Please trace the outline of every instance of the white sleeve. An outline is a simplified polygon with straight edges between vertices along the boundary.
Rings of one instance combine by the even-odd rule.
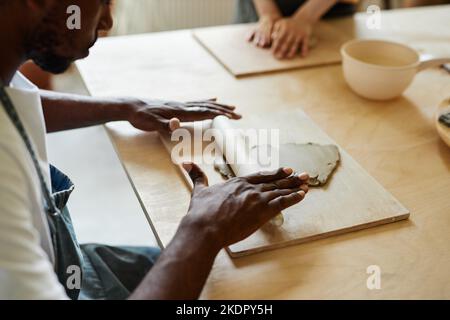
[[[29,190],[26,176],[19,162],[6,147],[0,144],[0,299],[42,299],[46,300],[61,299],[68,299],[65,290],[59,282],[47,255],[40,245],[40,239],[39,234],[32,221],[32,212],[30,212],[27,196]]]

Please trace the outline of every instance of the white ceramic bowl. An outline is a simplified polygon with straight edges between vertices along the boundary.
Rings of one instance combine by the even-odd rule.
[[[421,62],[419,54],[413,49],[403,44],[382,40],[357,39],[348,42],[342,46],[341,51],[343,62],[343,68],[344,76],[348,84],[354,92],[363,97],[375,100],[386,100],[394,98],[402,94],[412,81],[416,73],[426,68],[440,65],[450,61],[450,59],[434,59]]]

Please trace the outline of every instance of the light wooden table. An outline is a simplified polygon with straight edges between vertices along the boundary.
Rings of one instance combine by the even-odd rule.
[[[251,77],[237,80],[226,71],[193,39],[189,30],[101,40],[94,48],[91,57],[78,64],[89,91],[95,96],[138,96],[177,100],[188,100],[217,97],[224,102],[237,105],[245,117],[275,109],[282,110],[301,108],[388,190],[412,212],[409,220],[314,242],[232,260],[224,251],[219,254],[201,298],[273,299],[332,298],[450,298],[450,150],[439,138],[433,124],[434,113],[440,101],[450,96],[450,75],[442,70],[430,70],[420,73],[402,97],[388,102],[371,102],[354,95],[346,85],[339,65]],[[188,206],[189,194],[187,187],[156,134],[139,132],[126,123],[114,123],[106,127],[145,212],[162,245],[169,242]],[[450,6],[394,11],[383,16],[384,25],[380,32],[368,32],[380,36],[395,30],[395,38],[414,44],[417,40],[425,48],[440,50],[450,56],[448,30]],[[347,32],[366,33],[362,16],[354,20],[348,19],[333,21],[334,26]],[[367,269],[371,264],[381,267],[381,290],[370,290],[366,287]],[[404,26],[411,26],[421,31],[422,38],[411,37],[411,29]]]

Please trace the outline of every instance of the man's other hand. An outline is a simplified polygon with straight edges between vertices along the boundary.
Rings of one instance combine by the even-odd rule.
[[[180,102],[164,101],[153,101],[137,100],[128,104],[129,108],[127,120],[138,129],[146,131],[157,131],[163,133],[172,132],[180,127],[180,122],[188,122],[205,120],[214,118],[221,115],[225,116],[231,119],[239,119],[242,117],[234,111],[236,107],[218,103],[216,99],[188,102],[184,103]]]

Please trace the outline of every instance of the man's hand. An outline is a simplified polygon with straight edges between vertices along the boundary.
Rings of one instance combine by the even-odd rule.
[[[185,162],[184,167],[193,181],[194,187],[189,212],[186,219],[193,228],[192,232],[208,233],[218,250],[245,239],[278,214],[283,210],[300,202],[308,191],[307,182],[309,178],[307,174],[293,175],[292,169],[282,168],[270,173],[259,173],[240,178],[234,178],[224,183],[209,187],[207,178],[197,165]]]
[[[222,248],[244,239],[249,236],[281,211],[301,201],[305,196],[308,190],[307,184],[308,174],[297,176],[292,175],[292,169],[282,169],[269,173],[260,173],[241,178],[235,178],[223,183],[209,187],[207,178],[197,165],[185,162],[184,167],[194,184],[194,188],[188,214],[183,219],[175,235],[171,241],[149,273],[131,296],[130,299],[197,299],[200,294],[211,269],[217,254]]]
[[[209,99],[211,100],[189,102],[185,103],[176,102],[152,101],[138,100],[129,104],[130,107],[127,119],[134,127],[146,131],[172,132],[180,127],[180,122],[185,122],[198,121],[215,118],[216,116],[223,115],[231,119],[241,119],[240,115],[234,112],[235,107],[217,103],[216,99]]]
[[[273,40],[272,49],[273,55],[278,59],[293,59],[300,51],[304,58],[308,53],[309,47],[309,41],[312,33],[313,27],[312,23],[307,19],[300,16],[281,19],[275,23],[272,35],[272,42]]]
[[[266,15],[261,17],[258,24],[255,29],[250,32],[247,38],[247,41],[251,42],[255,45],[262,48],[269,48],[272,44],[272,34],[274,26],[277,20],[278,20],[282,17],[279,15]]]

